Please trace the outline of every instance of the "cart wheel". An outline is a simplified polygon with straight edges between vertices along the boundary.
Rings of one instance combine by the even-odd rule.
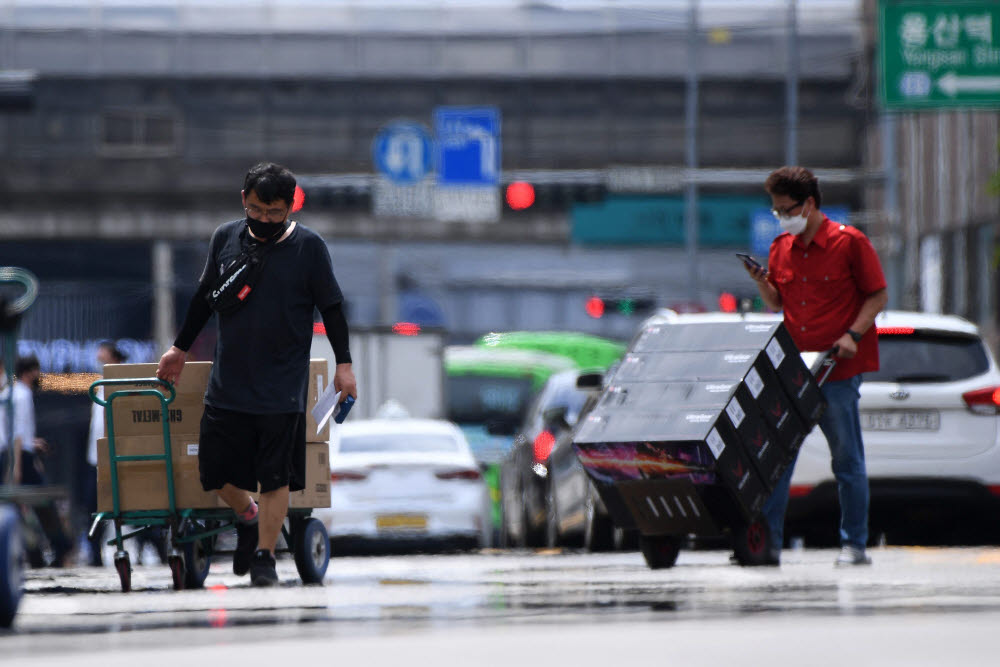
[[[738,563],[743,566],[756,566],[776,564],[769,550],[769,529],[766,523],[760,518],[750,523],[735,527],[733,531],[733,542],[734,552]]]
[[[315,518],[306,518],[293,534],[294,548],[294,560],[301,579],[305,584],[317,584],[322,582],[329,564],[330,547],[328,534],[322,522]]]
[[[121,552],[114,557],[114,566],[118,573],[120,580],[122,592],[129,592],[132,590],[131,583],[131,567],[128,552]]]
[[[210,571],[212,552],[211,538],[205,538],[182,544],[182,550],[185,569],[184,574],[184,589],[202,589]]]
[[[0,627],[7,628],[11,626],[22,595],[23,571],[22,573],[23,551],[22,538],[20,532],[18,516],[11,506],[0,506]]]
[[[673,567],[678,557],[681,546],[682,538],[678,536],[667,535],[651,536],[641,535],[639,539],[639,548],[650,569],[661,569]]]
[[[185,587],[185,566],[183,556],[177,555],[168,556],[168,563],[172,577],[174,590],[183,590]]]

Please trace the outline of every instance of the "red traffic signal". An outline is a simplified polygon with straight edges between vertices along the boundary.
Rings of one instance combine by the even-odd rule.
[[[738,302],[737,297],[733,294],[728,292],[724,292],[719,295],[718,303],[720,312],[733,313],[737,312],[738,306]]]
[[[585,305],[585,309],[588,315],[593,318],[598,319],[604,315],[605,309],[605,305],[604,300],[597,296],[593,296],[588,298]]]
[[[517,211],[526,209],[532,206],[535,201],[535,191],[534,186],[526,182],[511,182],[506,189],[505,198],[508,205],[511,209]]]

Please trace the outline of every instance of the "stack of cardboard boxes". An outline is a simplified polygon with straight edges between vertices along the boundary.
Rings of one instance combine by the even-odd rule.
[[[167,405],[176,507],[186,509],[216,509],[224,506],[214,491],[206,492],[201,487],[198,464],[199,430],[204,407],[203,401],[212,366],[212,362],[187,362],[175,388],[175,399]],[[330,507],[330,482],[328,452],[329,422],[319,431],[310,411],[330,380],[327,359],[311,359],[306,411],[306,476],[304,489],[290,494],[290,508]],[[163,420],[160,400],[153,396],[122,396],[112,400],[115,455],[164,454]],[[117,464],[120,511],[157,510],[169,508],[166,467],[164,461],[128,461]],[[106,436],[98,441],[98,511],[113,511],[109,440]],[[155,378],[156,364],[118,364],[104,366],[104,379]],[[104,387],[105,398],[117,391],[150,388],[149,386],[109,385]]]
[[[651,325],[633,343],[597,405],[580,426],[574,440],[580,457],[619,524],[634,525],[647,534],[675,534],[713,532],[722,525],[751,520],[758,515],[778,479],[793,461],[805,437],[818,420],[825,406],[822,393],[781,322],[745,322]]]

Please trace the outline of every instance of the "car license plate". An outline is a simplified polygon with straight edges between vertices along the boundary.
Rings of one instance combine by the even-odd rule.
[[[860,414],[862,430],[873,431],[937,431],[940,427],[940,413],[936,410],[887,410],[883,411],[865,411]]]
[[[379,515],[376,518],[376,528],[379,530],[426,530],[427,526],[427,517],[423,515],[397,514]]]

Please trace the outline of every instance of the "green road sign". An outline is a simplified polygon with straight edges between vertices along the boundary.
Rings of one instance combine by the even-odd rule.
[[[992,0],[881,0],[879,10],[879,57],[881,81],[881,102],[886,109],[908,110],[973,107],[1000,107],[1000,1]]]

